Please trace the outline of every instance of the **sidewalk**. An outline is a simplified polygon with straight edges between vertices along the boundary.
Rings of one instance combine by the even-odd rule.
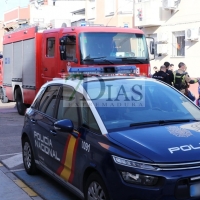
[[[0,160],[0,200],[44,200],[40,197],[29,187],[3,165]],[[17,123],[22,116],[19,116],[19,118],[14,120],[12,117],[8,117],[7,114],[8,113],[12,114],[17,112],[16,108],[16,104],[15,102],[11,102],[6,104],[2,104],[0,101],[0,111],[1,117],[0,119],[1,123],[11,123],[9,124]],[[2,128],[1,126],[1,131],[3,131]]]
[[[16,102],[2,103],[0,100],[0,112],[3,113],[7,113],[10,112],[8,113],[17,112],[16,106]]]
[[[11,172],[5,167],[0,163],[0,196],[1,200],[42,200],[42,198],[38,196],[35,192],[20,180]]]

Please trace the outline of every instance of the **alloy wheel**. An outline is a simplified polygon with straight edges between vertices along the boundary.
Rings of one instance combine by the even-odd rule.
[[[27,169],[30,169],[31,167],[31,148],[28,142],[25,142],[24,147],[23,153],[25,165],[26,165]]]
[[[101,184],[100,186],[97,182],[93,181],[90,185],[88,189],[88,200],[106,200],[106,196],[101,186]]]

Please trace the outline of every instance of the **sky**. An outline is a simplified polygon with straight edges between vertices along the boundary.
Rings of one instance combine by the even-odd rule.
[[[4,18],[4,12],[5,12],[14,8],[19,7],[17,6],[24,7],[28,6],[29,2],[29,0],[0,0],[0,20],[1,22]]]

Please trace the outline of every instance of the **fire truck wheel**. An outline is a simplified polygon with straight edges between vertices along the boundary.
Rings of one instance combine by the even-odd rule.
[[[20,115],[24,115],[26,110],[26,107],[24,103],[23,102],[21,90],[20,88],[17,88],[15,92],[16,103],[18,112]]]

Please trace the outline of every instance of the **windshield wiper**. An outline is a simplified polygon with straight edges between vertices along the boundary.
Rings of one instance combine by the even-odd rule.
[[[105,62],[107,62],[111,64],[115,64],[109,60],[107,60],[105,56],[103,57],[95,57],[93,58],[87,57],[84,59],[82,60],[85,61],[92,61],[100,59],[101,60]]]
[[[116,57],[116,59],[121,59],[123,61],[127,61],[125,60],[129,61],[136,62],[143,64],[143,61],[140,60],[135,57]]]
[[[198,121],[200,120],[190,119],[176,119],[172,120],[166,120],[150,121],[146,122],[132,123],[131,122],[130,127],[136,126],[149,125],[162,125],[174,123],[180,123],[189,122]]]

